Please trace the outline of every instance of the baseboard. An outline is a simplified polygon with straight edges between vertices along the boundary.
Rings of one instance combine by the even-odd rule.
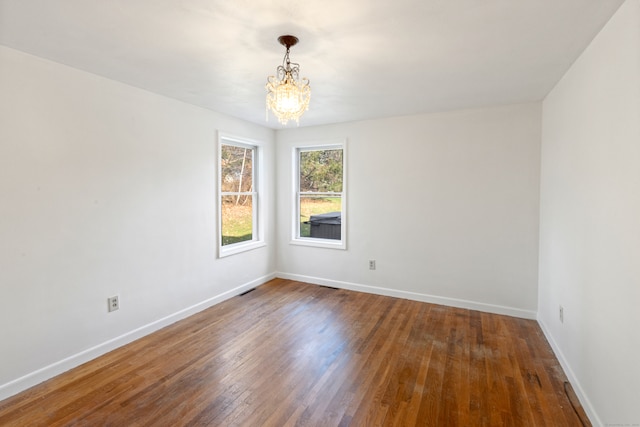
[[[538,323],[558,360],[578,398],[592,425],[596,426],[600,426],[604,425],[601,421],[580,383],[563,353],[544,322],[539,316],[537,319]]]
[[[95,346],[44,367],[7,383],[0,385],[0,401],[5,399],[69,370],[140,338],[228,299],[250,289],[261,285],[275,278],[277,274],[273,273],[249,282],[174,313]]]
[[[279,272],[275,274],[280,278],[333,287],[374,294],[394,297],[423,302],[473,310],[522,318],[536,320],[537,313],[533,311],[460,299],[444,297],[399,290],[352,283],[289,273]]]

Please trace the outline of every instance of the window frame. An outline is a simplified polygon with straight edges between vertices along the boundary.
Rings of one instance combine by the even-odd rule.
[[[347,170],[348,160],[346,139],[338,139],[329,141],[302,143],[298,143],[292,147],[292,207],[291,236],[290,244],[296,245],[335,249],[347,250]],[[300,236],[300,153],[311,151],[331,150],[332,149],[341,149],[343,153],[342,190],[340,194],[341,200],[341,240],[305,237]],[[318,192],[318,194],[334,194],[332,193]]]
[[[218,258],[221,258],[266,246],[264,235],[264,213],[262,197],[263,191],[263,150],[264,144],[260,141],[239,137],[233,135],[222,133],[218,133],[217,156],[217,227],[218,231],[217,236]],[[250,193],[252,197],[252,239],[250,240],[224,245],[222,243],[222,234],[223,230],[222,225],[223,216],[222,207],[222,200],[224,196],[235,195],[240,194],[237,192],[222,192],[222,149],[223,145],[234,146],[253,150],[252,171],[252,179],[253,189]],[[239,192],[245,194],[250,192]]]

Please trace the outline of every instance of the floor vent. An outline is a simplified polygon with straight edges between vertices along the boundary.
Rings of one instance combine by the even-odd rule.
[[[243,296],[255,290],[257,288],[254,288],[250,289],[242,293],[238,294],[238,296]]]

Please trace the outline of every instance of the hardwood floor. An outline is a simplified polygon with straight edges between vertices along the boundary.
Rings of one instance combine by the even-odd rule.
[[[170,326],[6,400],[0,403],[0,425],[5,426],[295,426],[575,426],[590,425],[580,406],[575,410],[565,392],[566,378],[536,322],[521,319],[276,279],[243,296],[238,296]]]

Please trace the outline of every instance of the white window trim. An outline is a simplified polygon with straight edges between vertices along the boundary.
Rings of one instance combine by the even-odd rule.
[[[218,137],[217,158],[216,162],[217,168],[217,236],[218,258],[221,258],[266,246],[264,235],[264,223],[265,225],[263,202],[264,187],[263,164],[263,153],[264,143],[258,141],[219,132]],[[255,156],[253,160],[253,182],[254,186],[253,193],[253,223],[252,240],[223,246],[222,241],[222,174],[220,162],[221,157],[222,145],[231,145],[255,149]]]
[[[298,143],[292,148],[292,188],[291,237],[290,244],[313,247],[346,250],[347,246],[347,174],[348,157],[347,150],[347,139],[334,140],[318,142]],[[343,176],[341,224],[341,240],[299,237],[300,218],[299,199],[299,153],[302,151],[310,151],[332,149],[338,148],[343,150]]]

